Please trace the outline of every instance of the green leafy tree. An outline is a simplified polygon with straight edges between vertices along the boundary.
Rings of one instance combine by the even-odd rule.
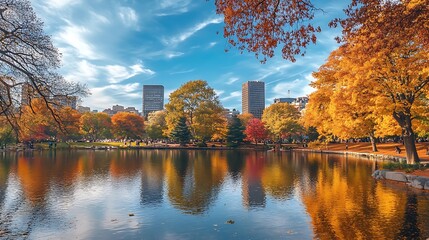
[[[109,115],[105,113],[86,113],[81,116],[80,121],[81,132],[90,139],[94,141],[95,140],[102,138],[108,138],[112,136],[110,129],[112,128],[112,124],[111,119]]]
[[[293,106],[288,103],[277,103],[273,104],[264,110],[262,117],[262,121],[267,129],[272,135],[274,138],[281,139],[293,135],[297,134],[303,130],[302,126],[299,124],[300,112]]]
[[[13,143],[16,141],[15,134],[13,129],[9,124],[5,123],[0,126],[0,148],[2,147],[6,147],[8,143],[9,144]],[[0,123],[2,122],[1,120]]]
[[[236,146],[240,144],[243,140],[245,137],[244,131],[245,129],[241,121],[237,116],[233,116],[231,120],[229,121],[227,135],[227,142],[228,146]]]
[[[226,119],[223,113],[223,108],[214,90],[208,86],[207,82],[202,80],[197,80],[193,81],[190,81],[184,84],[178,89],[170,94],[169,103],[165,105],[167,113],[166,119],[167,129],[163,132],[167,135],[170,135],[171,131],[175,128],[176,124],[181,117],[185,118],[193,136],[198,139],[204,141],[211,139],[217,132],[221,132],[224,127]]]
[[[190,141],[191,137],[191,133],[186,123],[186,119],[185,117],[181,117],[175,126],[175,127],[171,133],[170,136],[172,139],[180,143],[181,146],[185,146]]]
[[[165,117],[166,119],[166,111],[162,110],[158,111],[152,112],[150,112],[148,116],[146,127],[146,132],[149,138],[154,139],[160,139],[165,137],[163,133],[166,128],[167,127]]]

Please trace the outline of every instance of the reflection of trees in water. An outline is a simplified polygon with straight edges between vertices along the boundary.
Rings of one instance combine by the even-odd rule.
[[[396,239],[420,239],[420,230],[418,226],[418,206],[417,195],[414,193],[408,193],[407,198],[406,205],[404,215],[404,220],[402,224],[402,227],[397,238],[396,236]]]
[[[345,158],[337,155],[329,155],[309,154],[307,158],[303,160],[304,168],[309,172],[308,176],[312,178],[301,192],[301,198],[311,219],[316,238],[325,239],[397,239],[399,229],[403,228],[401,237],[416,231],[420,224],[415,218],[407,219],[403,216],[404,210],[410,216],[416,216],[413,211],[413,202],[409,199],[407,204],[407,192],[402,190],[394,191],[383,186],[383,182],[376,182],[370,177],[374,163],[349,157]],[[402,223],[405,221],[411,223],[408,227]]]
[[[242,171],[245,165],[245,152],[239,151],[227,151],[226,155],[226,159],[229,173],[234,182],[235,182],[241,177]]]
[[[209,206],[217,196],[220,187],[226,174],[226,163],[221,152],[193,151],[179,151],[178,154],[173,154],[171,160],[167,162],[166,172],[168,187],[168,196],[173,205],[181,209],[186,213],[195,214],[200,214],[206,211]]]

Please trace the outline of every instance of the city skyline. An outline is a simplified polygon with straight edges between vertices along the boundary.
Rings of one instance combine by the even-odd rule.
[[[241,109],[241,85],[248,81],[264,81],[266,86],[266,106],[276,98],[286,97],[289,89],[291,97],[305,96],[313,90],[307,85],[313,80],[311,73],[317,69],[337,46],[334,37],[340,35],[340,29],[330,29],[327,25],[330,19],[342,16],[342,10],[348,3],[344,1],[319,1],[316,6],[325,10],[316,13],[315,21],[322,27],[322,33],[318,34],[318,44],[309,46],[304,57],[297,57],[295,64],[284,60],[278,53],[265,64],[261,64],[254,54],[245,52],[241,54],[239,50],[232,48],[225,52],[228,47],[227,42],[223,37],[223,16],[215,14],[214,2],[185,0],[173,1],[169,0],[137,2],[107,0],[103,1],[59,0],[30,0],[37,14],[45,22],[44,29],[52,38],[54,44],[63,55],[61,73],[68,80],[87,84],[92,95],[82,99],[81,105],[100,111],[114,104],[133,106],[142,111],[142,94],[141,89],[143,85],[165,85],[164,97],[167,104],[169,94],[187,81],[199,79],[205,80],[216,91],[223,106],[232,109]]]

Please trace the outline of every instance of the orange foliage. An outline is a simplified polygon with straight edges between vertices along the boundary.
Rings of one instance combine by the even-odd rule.
[[[315,8],[309,0],[290,1],[286,0],[216,0],[217,14],[223,14],[225,23],[224,34],[231,46],[236,47],[241,51],[255,52],[257,57],[261,54],[265,57],[261,61],[266,62],[266,57],[273,57],[276,49],[278,45],[282,45],[282,57],[288,60],[295,61],[295,55],[302,55],[306,52],[303,49],[310,43],[316,43],[316,33],[321,31],[320,27],[313,25],[307,21],[313,19]]]
[[[144,133],[144,118],[134,113],[124,112],[119,112],[112,116],[111,121],[112,121],[113,131],[116,137],[121,138],[133,138],[131,139],[141,138]]]

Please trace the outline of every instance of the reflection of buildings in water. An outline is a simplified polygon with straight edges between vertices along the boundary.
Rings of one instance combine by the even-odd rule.
[[[251,153],[246,156],[246,165],[243,173],[242,182],[242,187],[243,205],[248,208],[261,207],[265,207],[266,201],[266,195],[265,190],[262,184],[261,177],[265,162],[265,159],[263,153],[254,152],[256,153]]]
[[[163,179],[164,181],[164,160],[165,154],[160,154],[157,152],[148,151],[142,156],[141,179],[140,201],[142,205],[156,205],[161,204],[163,200],[164,186]]]

